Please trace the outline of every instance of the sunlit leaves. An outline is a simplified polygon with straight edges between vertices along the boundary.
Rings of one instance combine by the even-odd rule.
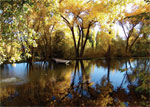
[[[98,23],[99,27],[100,25],[99,30],[103,31],[100,33],[107,38],[108,44],[111,44],[112,39],[116,36],[116,32],[114,29],[113,24],[118,20],[122,21],[126,16],[126,21],[128,21],[132,24],[137,24],[137,22],[143,22],[145,26],[142,29],[142,33],[146,33],[149,34],[149,18],[150,6],[147,0],[22,0],[0,0],[1,4],[0,10],[0,14],[1,18],[0,19],[1,23],[0,34],[0,44],[8,44],[8,48],[7,45],[5,50],[2,45],[0,45],[1,55],[1,59],[8,60],[20,59],[18,56],[25,52],[21,51],[20,53],[19,51],[24,49],[27,54],[31,54],[32,48],[39,47],[45,47],[44,49],[48,51],[51,46],[51,40],[54,35],[56,30],[62,29],[65,30],[65,33],[68,38],[71,33],[66,27],[70,29],[74,27],[75,37],[76,44],[78,39],[79,41],[79,37],[82,37],[82,41],[85,40],[85,42],[89,38],[95,38],[91,37],[90,33],[95,32],[90,29],[93,29]],[[19,55],[11,54],[16,57],[11,58],[11,55],[7,55],[8,53],[10,54],[11,49]],[[70,48],[72,45],[72,39],[68,41]],[[68,22],[61,17],[59,16],[64,16],[68,21]],[[17,43],[15,45],[11,44],[15,42]],[[79,44],[82,42],[80,41],[77,43]],[[67,23],[65,25],[63,21]],[[85,36],[81,36],[81,34],[84,35]],[[49,53],[50,52],[44,52]],[[29,56],[31,55],[26,55]]]
[[[139,14],[144,13],[150,12],[150,5],[145,3],[144,0],[135,0],[132,2],[132,5],[131,9],[133,9],[132,12],[128,13],[126,13],[126,16],[134,16]]]

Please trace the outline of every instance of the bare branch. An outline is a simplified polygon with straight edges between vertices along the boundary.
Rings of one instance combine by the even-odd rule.
[[[125,29],[121,21],[120,23],[123,29],[124,34],[126,37],[127,39],[128,37],[126,33]]]
[[[64,20],[64,21],[71,29],[71,24],[70,23],[65,17],[61,15],[61,16]]]

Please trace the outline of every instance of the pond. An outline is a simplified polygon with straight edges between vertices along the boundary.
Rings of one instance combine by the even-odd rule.
[[[48,62],[36,62],[31,65],[27,63],[5,64],[0,67],[0,105],[3,106],[63,106],[67,106],[65,105],[72,106],[150,106],[150,101],[149,97],[150,93],[150,58],[140,58],[138,59],[122,59],[100,60],[72,60],[69,65],[52,63]]]

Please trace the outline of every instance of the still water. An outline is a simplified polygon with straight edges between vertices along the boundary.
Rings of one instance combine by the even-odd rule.
[[[142,59],[124,59],[116,60],[118,59],[113,59],[109,61],[105,60],[82,60],[78,61],[72,60],[69,65],[52,63],[46,62],[36,62],[32,65],[25,63],[18,63],[13,65],[11,64],[6,64],[0,67],[0,105],[5,106],[29,106],[27,105],[33,106],[37,105],[38,106],[67,106],[65,105],[72,106],[150,106],[150,58],[144,58]]]

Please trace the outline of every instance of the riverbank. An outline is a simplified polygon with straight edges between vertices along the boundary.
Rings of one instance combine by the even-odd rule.
[[[59,59],[70,60],[107,60],[107,57],[91,58],[92,57],[84,57],[80,58],[61,58]],[[149,60],[150,57],[112,57],[109,59],[119,59],[117,60],[122,59],[132,59],[130,58],[135,59],[143,59],[148,58]],[[34,59],[32,63],[34,63],[35,62],[39,62],[44,61],[53,62],[53,60],[51,59],[47,60],[43,59]],[[19,61],[14,62],[17,63],[25,63],[26,62],[31,63],[31,62],[26,61],[28,60],[21,60]],[[8,64],[13,64],[13,62],[9,62],[7,61],[5,62],[1,65]]]

